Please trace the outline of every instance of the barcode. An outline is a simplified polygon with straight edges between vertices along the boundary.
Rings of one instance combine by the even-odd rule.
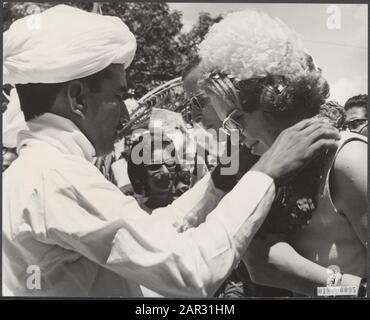
[[[339,287],[318,287],[317,290],[317,295],[320,296],[347,296],[345,295],[356,296],[357,294],[357,287],[355,286],[341,286]]]

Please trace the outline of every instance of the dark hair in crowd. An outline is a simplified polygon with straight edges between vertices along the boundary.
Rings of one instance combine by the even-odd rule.
[[[344,107],[346,111],[354,107],[360,107],[365,109],[367,114],[368,95],[366,94],[361,94],[352,97],[348,99],[344,106]]]
[[[16,84],[16,89],[19,97],[21,108],[24,114],[26,122],[28,121],[50,111],[52,106],[55,101],[58,94],[70,81],[59,83],[38,83],[20,84]],[[87,84],[88,88],[93,92],[99,92],[101,81],[109,75],[110,69],[108,67],[90,76],[79,79]]]

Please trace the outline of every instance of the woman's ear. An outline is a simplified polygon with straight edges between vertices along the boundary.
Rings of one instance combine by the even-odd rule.
[[[85,119],[87,108],[85,104],[84,103],[84,84],[79,80],[74,80],[69,83],[67,89],[67,98],[69,103],[70,111],[74,114],[83,119]]]

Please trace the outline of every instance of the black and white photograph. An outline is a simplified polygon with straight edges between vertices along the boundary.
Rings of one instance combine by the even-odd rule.
[[[295,298],[356,299],[367,298],[368,244],[368,150],[368,4],[312,3],[99,2],[15,2],[3,2],[2,171],[2,297],[64,298],[131,298],[194,299]]]

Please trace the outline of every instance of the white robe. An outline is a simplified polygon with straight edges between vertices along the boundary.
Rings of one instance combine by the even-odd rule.
[[[3,287],[7,294],[41,296],[78,296],[82,297],[101,296],[118,296],[133,297],[142,296],[140,284],[164,296],[177,297],[188,297],[212,295],[228,274],[236,265],[269,210],[275,194],[275,186],[271,178],[259,172],[248,172],[233,190],[223,198],[217,207],[206,217],[222,196],[210,180],[209,174],[170,206],[155,210],[151,216],[141,209],[133,197],[126,196],[114,185],[105,179],[91,162],[94,151],[93,146],[70,120],[51,114],[46,114],[27,122],[29,130],[21,132],[18,137],[18,157],[3,175]],[[187,231],[178,233],[179,228]]]

